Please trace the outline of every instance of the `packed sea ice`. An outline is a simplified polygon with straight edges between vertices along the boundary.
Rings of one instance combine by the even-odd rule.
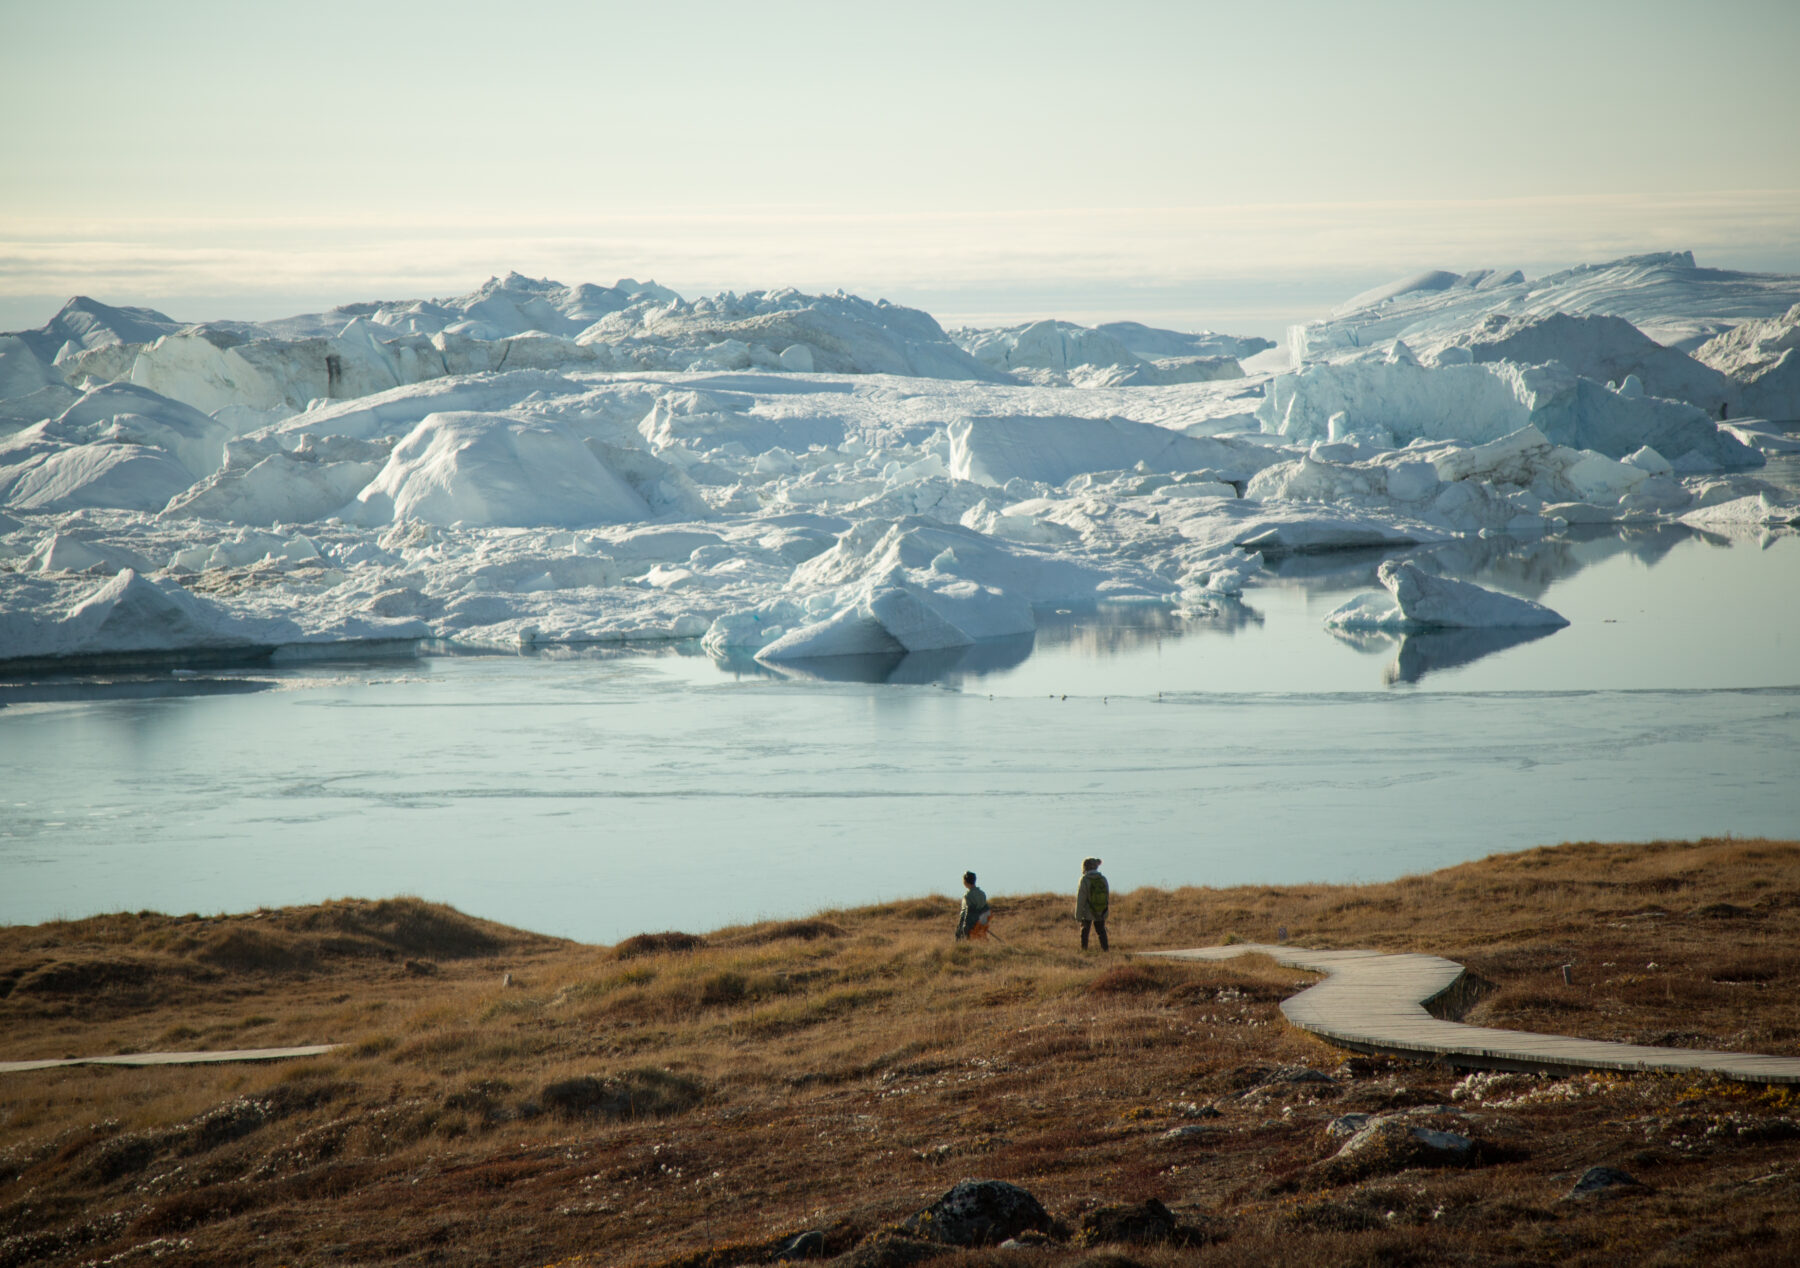
[[[1422,274],[1367,294],[1291,334],[1288,365],[1266,371],[1268,340],[1120,322],[1092,329],[1060,321],[946,332],[929,314],[882,301],[782,290],[688,300],[654,283],[568,286],[511,275],[455,299],[362,304],[271,322],[180,323],[156,311],[75,299],[41,328],[0,336],[0,663],[20,668],[399,647],[700,638],[712,652],[783,665],[826,657],[943,649],[1029,632],[1042,609],[1157,603],[1198,621],[1222,615],[1276,554],[1557,532],[1572,524],[1680,521],[1714,531],[1764,531],[1800,517],[1788,496],[1754,472],[1794,442],[1768,423],[1800,416],[1800,278],[1709,270],[1672,255],[1628,259],[1529,281],[1516,273]],[[1339,628],[1494,628],[1554,623],[1556,615],[1404,564],[1383,568],[1384,593],[1333,616]]]

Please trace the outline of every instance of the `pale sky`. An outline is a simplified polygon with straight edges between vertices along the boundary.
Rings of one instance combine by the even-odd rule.
[[[1512,0],[1508,3],[1157,3],[715,2],[478,4],[0,2],[0,329],[41,323],[72,293],[161,308],[177,318],[270,317],[354,300],[459,294],[510,268],[567,282],[653,278],[689,294],[790,285],[919,303],[946,321],[1028,316],[1123,317],[1264,331],[1389,277],[1429,267],[1551,269],[1645,250],[1692,249],[1702,264],[1800,273],[1800,4],[1792,0]]]

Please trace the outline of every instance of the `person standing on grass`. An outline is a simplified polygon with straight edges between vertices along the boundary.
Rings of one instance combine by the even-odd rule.
[[[989,905],[985,892],[976,885],[976,874],[971,871],[962,874],[965,891],[955,932],[955,940],[984,940],[988,937]]]
[[[1109,951],[1106,921],[1109,905],[1109,887],[1105,877],[1098,871],[1102,859],[1090,857],[1083,860],[1081,877],[1077,891],[1075,917],[1080,923],[1081,949],[1088,949],[1090,927],[1097,933],[1100,950]]]

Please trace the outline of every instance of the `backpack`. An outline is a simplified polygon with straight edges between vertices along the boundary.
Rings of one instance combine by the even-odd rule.
[[[1096,919],[1105,919],[1109,904],[1109,889],[1106,879],[1097,873],[1092,873],[1089,878],[1093,881],[1088,898],[1088,904]]]

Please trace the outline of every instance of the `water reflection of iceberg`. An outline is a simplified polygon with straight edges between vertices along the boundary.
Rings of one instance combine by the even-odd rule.
[[[1388,684],[1417,682],[1427,673],[1464,666],[1486,656],[1554,634],[1557,628],[1540,626],[1427,630],[1401,636],[1398,655],[1385,672],[1384,679]]]
[[[985,640],[957,648],[904,653],[803,658],[767,664],[742,651],[715,657],[722,669],[741,674],[751,673],[775,679],[798,678],[820,681],[898,685],[944,683],[1014,668],[1031,655],[1035,638],[1030,633],[1004,638]]]
[[[1077,612],[1039,612],[1034,642],[1041,648],[1066,648],[1097,657],[1127,652],[1187,635],[1197,627],[1229,633],[1264,622],[1263,614],[1239,599],[1220,594],[1181,611],[1146,604],[1103,605]]]
[[[28,679],[0,683],[0,706],[45,703],[90,703],[99,701],[144,700],[255,693],[271,689],[275,684],[273,679],[144,676],[110,679],[58,678]]]

